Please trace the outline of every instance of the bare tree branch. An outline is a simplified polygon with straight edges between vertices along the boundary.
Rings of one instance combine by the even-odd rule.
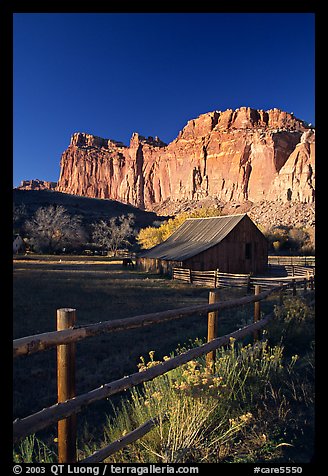
[[[111,252],[115,255],[119,248],[130,244],[130,239],[134,233],[133,224],[136,217],[132,214],[122,215],[116,218],[116,217],[111,218],[108,222],[101,220],[97,223],[93,224],[93,230],[92,239],[93,243],[103,249]]]
[[[67,211],[63,206],[51,206],[47,207],[40,207],[36,212],[32,218],[25,223],[25,229],[29,236],[29,241],[37,251],[48,252],[53,252],[65,248],[74,248],[86,241],[86,235],[81,223],[81,217],[77,216],[70,216]]]

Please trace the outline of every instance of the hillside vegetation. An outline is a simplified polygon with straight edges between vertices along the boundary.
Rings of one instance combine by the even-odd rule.
[[[147,249],[164,241],[188,218],[224,215],[238,213],[248,213],[250,217],[267,237],[272,252],[287,252],[307,254],[313,254],[315,249],[315,223],[314,204],[269,202],[265,201],[255,204],[248,202],[243,203],[231,202],[224,204],[210,199],[195,201],[168,202],[154,212],[150,212],[112,200],[99,199],[77,196],[59,192],[44,190],[21,190],[15,189],[13,197],[14,208],[19,209],[23,207],[24,212],[15,223],[15,231],[24,234],[24,221],[31,219],[40,207],[62,206],[71,217],[79,217],[87,236],[91,237],[93,224],[102,220],[109,221],[115,217],[134,215],[134,230],[137,237],[137,243],[132,240],[136,251],[139,247]]]
[[[19,206],[24,205],[26,214],[25,218],[29,218],[41,207],[46,207],[50,205],[59,206],[63,206],[71,216],[77,215],[81,216],[83,224],[86,226],[95,221],[106,218],[107,219],[123,215],[134,214],[137,228],[150,225],[156,220],[161,220],[164,218],[152,212],[144,211],[136,207],[113,200],[92,198],[68,194],[54,191],[44,190],[25,190],[13,189],[13,201],[15,206]]]
[[[310,226],[305,227],[292,225],[286,226],[277,224],[273,221],[267,221],[261,220],[261,216],[256,215],[253,219],[258,227],[266,237],[267,239],[270,252],[291,252],[303,254],[314,254],[315,250],[315,240],[314,229]],[[146,227],[140,230],[137,236],[137,243],[144,249],[148,249],[153,247],[164,241],[172,235],[187,218],[199,218],[226,215],[221,209],[216,207],[198,207],[191,210],[178,213],[175,217],[168,219],[167,221],[154,223],[155,225]]]

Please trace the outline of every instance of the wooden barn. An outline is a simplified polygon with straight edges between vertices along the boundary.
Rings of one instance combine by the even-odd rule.
[[[147,271],[162,273],[170,273],[173,267],[180,267],[195,270],[211,270],[218,269],[222,272],[233,273],[250,273],[257,274],[262,273],[267,269],[268,255],[268,241],[247,214],[237,214],[225,216],[204,218],[191,218],[186,220],[166,241],[150,249],[140,253],[137,259],[138,266]]]

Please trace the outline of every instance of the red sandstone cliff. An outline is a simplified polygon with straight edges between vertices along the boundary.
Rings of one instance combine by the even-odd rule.
[[[166,200],[197,200],[209,197],[225,202],[232,200],[257,202],[263,200],[314,202],[314,162],[315,158],[314,133],[304,122],[287,113],[277,109],[265,111],[243,107],[235,110],[216,111],[201,115],[196,119],[190,120],[174,141],[167,145],[156,138],[146,138],[134,133],[128,146],[118,142],[83,133],[73,133],[70,145],[61,157],[61,171],[57,191],[92,197],[114,199],[143,208],[150,209]]]

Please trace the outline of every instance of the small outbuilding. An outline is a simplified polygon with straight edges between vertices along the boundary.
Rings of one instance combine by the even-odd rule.
[[[16,254],[20,253],[21,252],[25,252],[26,248],[25,244],[22,238],[19,234],[15,234],[14,236],[13,234],[13,253]]]
[[[147,271],[162,273],[170,273],[173,267],[180,267],[195,270],[211,270],[218,269],[222,272],[233,273],[258,274],[266,271],[268,259],[268,241],[247,214],[237,214],[217,217],[201,218],[189,218],[164,242],[148,250],[141,252],[137,258],[137,265]]]

